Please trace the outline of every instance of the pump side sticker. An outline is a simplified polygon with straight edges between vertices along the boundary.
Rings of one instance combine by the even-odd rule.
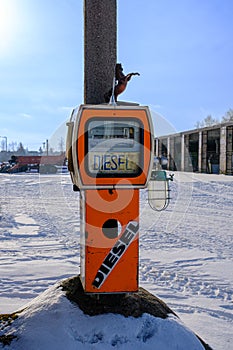
[[[131,243],[139,232],[139,223],[136,221],[130,221],[127,225],[125,230],[118,240],[112,248],[104,260],[99,269],[92,284],[95,288],[100,288],[120,259],[124,254]]]

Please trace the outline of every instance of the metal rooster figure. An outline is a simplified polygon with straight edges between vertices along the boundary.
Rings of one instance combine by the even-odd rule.
[[[126,88],[128,81],[130,81],[131,77],[135,75],[141,75],[138,73],[130,73],[126,75],[124,75],[122,65],[119,63],[117,63],[115,69],[115,78],[116,84],[114,88],[114,97],[115,101],[117,101],[117,99],[118,95],[122,93]],[[110,101],[112,95],[112,91],[113,89],[110,89],[104,96],[106,104],[107,103]]]

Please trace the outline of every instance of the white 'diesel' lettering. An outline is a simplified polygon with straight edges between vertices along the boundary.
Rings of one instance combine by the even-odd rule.
[[[125,230],[119,239],[112,248],[106,257],[98,270],[98,271],[92,284],[95,287],[99,289],[105,281],[120,259],[124,254],[131,243],[138,233],[139,231],[139,223],[136,221],[130,221],[127,225]]]

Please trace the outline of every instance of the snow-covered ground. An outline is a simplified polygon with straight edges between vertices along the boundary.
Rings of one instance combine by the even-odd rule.
[[[184,173],[177,173],[171,186],[171,204],[165,212],[155,212],[148,206],[146,190],[141,191],[140,240],[140,285],[164,300],[179,316],[186,325],[200,336],[215,349],[229,350],[233,348],[233,218],[233,176]],[[69,175],[49,175],[27,174],[10,175],[0,174],[0,314],[12,312],[20,309],[27,303],[57,281],[79,273],[79,194],[73,191]]]
[[[79,308],[64,297],[64,293],[60,288],[59,284],[55,284],[30,302],[16,320],[10,325],[6,322],[0,329],[0,336],[3,327],[4,334],[9,333],[18,336],[11,342],[9,350],[98,350],[107,350],[111,349],[132,350],[140,349],[147,350],[203,350],[204,348],[196,336],[178,319],[174,316],[170,315],[165,319],[154,317],[148,314],[144,314],[140,317],[136,318],[132,317],[124,317],[123,315],[110,313],[93,316],[86,315]],[[0,349],[2,349],[1,342]]]

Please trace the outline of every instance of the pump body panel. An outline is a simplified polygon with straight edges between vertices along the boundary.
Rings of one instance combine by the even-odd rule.
[[[139,242],[139,190],[114,190],[112,194],[107,190],[102,190],[98,191],[92,190],[81,191],[82,195],[82,205],[81,230],[80,234],[81,238],[81,279],[85,291],[89,293],[137,292],[138,288],[138,264],[139,254],[138,250]],[[106,228],[107,222],[111,223]]]

